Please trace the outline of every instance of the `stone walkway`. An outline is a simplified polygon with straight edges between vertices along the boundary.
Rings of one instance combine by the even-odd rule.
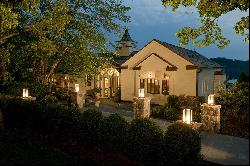
[[[202,148],[201,152],[204,156],[204,159],[208,161],[220,164],[227,165],[249,165],[249,139],[245,139],[241,138],[218,134],[210,134],[202,131],[201,136]],[[126,120],[131,121],[133,118],[133,112],[129,111],[124,110],[126,109],[117,108],[107,105],[101,105],[99,109],[102,111],[104,116],[107,116],[113,113],[117,113],[123,116]],[[172,123],[165,120],[159,119],[152,119],[165,131],[169,125],[173,124]]]

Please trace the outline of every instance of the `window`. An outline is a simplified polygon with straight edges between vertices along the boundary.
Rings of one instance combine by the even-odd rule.
[[[169,80],[162,80],[162,94],[165,95],[169,95]]]
[[[208,80],[206,79],[204,80],[203,81],[203,85],[202,83],[203,89],[203,94],[207,93],[208,91]]]
[[[147,92],[153,94],[160,94],[160,87],[159,80],[153,79],[147,79]]]
[[[144,79],[140,79],[140,89],[144,89],[145,87],[145,80]]]

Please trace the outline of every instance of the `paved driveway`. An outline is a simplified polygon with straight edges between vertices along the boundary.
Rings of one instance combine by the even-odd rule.
[[[201,136],[202,148],[201,153],[205,156],[205,160],[225,165],[249,165],[249,139],[245,139],[241,138],[218,134],[210,134],[202,131]],[[134,112],[125,110],[126,109],[115,108],[111,106],[103,105],[101,105],[99,109],[102,111],[104,116],[107,116],[113,113],[117,113],[123,116],[126,120],[131,121],[133,118],[133,113]],[[172,123],[165,120],[157,119],[153,119],[164,131],[166,130],[168,126],[172,124]]]

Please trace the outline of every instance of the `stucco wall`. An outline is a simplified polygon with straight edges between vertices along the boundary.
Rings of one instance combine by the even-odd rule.
[[[196,70],[186,70],[186,65],[193,65],[190,62],[177,55],[168,49],[157,42],[156,41],[152,41],[135,55],[123,64],[122,66],[128,66],[128,69],[123,69],[121,73],[121,95],[122,100],[128,100],[132,101],[134,95],[138,95],[139,83],[139,75],[143,73],[152,72],[152,78],[156,78],[155,73],[158,72],[167,73],[170,77],[170,95],[179,95],[184,94],[194,96],[196,95]],[[152,102],[157,101],[161,103],[166,101],[166,96],[157,94],[147,94],[145,95],[152,98]],[[166,67],[170,65],[163,60],[156,56],[150,55],[154,53],[156,54],[178,68],[177,71],[166,71]],[[136,70],[131,69],[136,66],[141,66],[141,70]],[[147,77],[147,74],[144,74],[144,78]],[[134,78],[136,73],[136,79]],[[145,60],[142,62],[143,58]]]

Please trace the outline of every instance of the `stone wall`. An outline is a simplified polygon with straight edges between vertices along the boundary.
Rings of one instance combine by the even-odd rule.
[[[218,133],[220,130],[220,111],[221,105],[209,105],[205,103],[201,105],[201,122],[203,126],[203,130],[214,133]]]
[[[141,118],[149,117],[150,115],[150,98],[141,98],[135,97],[134,100],[133,104],[134,118],[138,118],[143,117]]]

